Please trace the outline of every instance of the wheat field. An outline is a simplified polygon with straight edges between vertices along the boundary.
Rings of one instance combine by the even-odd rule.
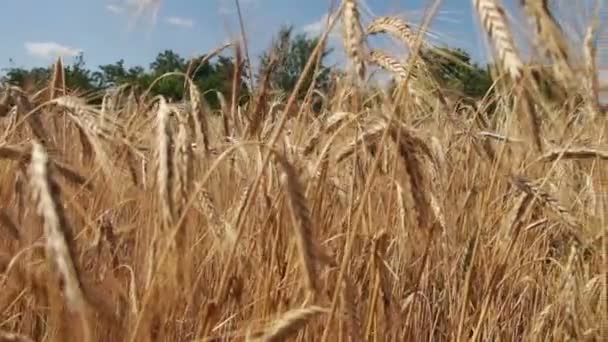
[[[331,93],[323,94],[320,115],[312,110],[311,92],[302,100],[295,96],[304,82],[299,82],[290,97],[276,97],[262,84],[246,104],[227,99],[218,111],[211,110],[187,73],[164,76],[184,78],[187,93],[183,102],[173,103],[160,96],[134,95],[125,87],[106,92],[100,107],[65,88],[64,65],[58,60],[46,87],[34,93],[9,85],[0,92],[0,341],[608,341],[608,232],[606,219],[608,194],[608,125],[600,101],[594,41],[598,25],[592,20],[583,40],[573,41],[542,1],[527,0],[518,5],[534,26],[535,49],[552,66],[539,71],[519,47],[507,12],[499,0],[471,0],[476,16],[495,58],[493,94],[477,102],[448,96],[419,55],[434,46],[423,34],[398,17],[382,17],[364,24],[357,0],[344,0],[328,22],[343,28],[344,47],[351,69],[333,81]],[[370,35],[389,35],[408,48],[408,56],[395,56],[375,48],[367,41]],[[393,74],[398,85],[390,91],[365,87],[371,69],[379,67]],[[549,96],[538,82],[549,78],[556,96]],[[313,72],[317,59],[313,55],[300,79]],[[315,52],[321,51],[328,29]]]

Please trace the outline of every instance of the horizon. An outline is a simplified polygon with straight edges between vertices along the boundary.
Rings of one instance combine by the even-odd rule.
[[[233,0],[212,0],[205,4],[184,0],[163,1],[155,0],[95,0],[87,3],[76,0],[57,0],[52,3],[38,3],[32,7],[33,0],[5,0],[5,9],[0,15],[0,28],[5,32],[13,32],[7,39],[6,45],[13,48],[0,51],[0,69],[16,67],[28,68],[50,66],[60,55],[68,65],[81,52],[88,69],[96,69],[101,65],[112,64],[122,59],[127,67],[136,66],[148,67],[158,53],[170,49],[186,59],[206,53],[222,45],[232,37],[237,39],[241,33]],[[293,25],[295,34],[304,33],[310,36],[321,33],[331,0],[313,0],[295,5],[279,0],[240,0],[250,57],[253,64],[270,44],[282,25]],[[486,59],[481,48],[482,41],[471,13],[470,0],[459,5],[444,3],[434,19],[429,36],[439,45],[462,48],[470,53],[473,60],[482,61]],[[362,18],[368,23],[373,16],[396,15],[412,23],[415,28],[425,8],[425,0],[399,1],[368,0],[363,8]],[[338,31],[329,38],[330,46],[335,48],[330,59],[337,61],[343,60]],[[137,6],[142,3],[150,6],[158,3],[159,7],[153,7],[143,10]],[[384,41],[391,48],[394,43]],[[15,26],[25,28],[20,30],[14,30]],[[19,16],[14,13],[28,13]]]
[[[95,0],[87,3],[77,0],[61,0],[29,6],[34,0],[5,0],[6,10],[0,14],[0,28],[7,32],[20,23],[26,28],[7,36],[7,45],[15,48],[0,50],[0,74],[11,68],[49,67],[60,55],[68,65],[82,52],[87,70],[98,70],[99,66],[124,61],[125,67],[141,66],[147,69],[159,53],[170,49],[186,59],[205,54],[226,43],[232,37],[238,39],[240,32],[234,0],[210,0],[206,5],[186,0]],[[258,64],[260,55],[268,48],[282,25],[294,26],[294,34],[302,33],[312,36],[322,33],[331,0],[312,0],[300,6],[277,0],[240,0],[250,58],[253,65]],[[486,41],[471,10],[471,0],[461,0],[459,5],[443,2],[430,27],[429,37],[436,45],[463,49],[469,53],[473,61],[483,65],[491,62]],[[401,17],[417,28],[425,8],[425,0],[397,1],[366,0],[362,2],[362,17],[366,24],[375,16],[391,15]],[[340,43],[339,22],[328,39],[328,47],[333,49],[327,64],[336,67],[346,60]],[[608,42],[606,29],[599,38],[599,52],[600,79],[608,83],[608,64],[606,46]],[[374,44],[399,56],[407,51],[389,38],[373,38]],[[510,10],[515,0],[506,0],[504,5]],[[521,35],[521,27],[514,27],[514,33]],[[29,15],[18,17],[10,13],[25,13]],[[580,17],[588,16],[583,7]],[[232,55],[231,51],[222,55]]]

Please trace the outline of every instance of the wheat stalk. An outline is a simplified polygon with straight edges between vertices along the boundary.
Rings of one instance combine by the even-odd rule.
[[[361,320],[356,304],[358,297],[355,289],[351,279],[348,275],[345,275],[343,283],[342,282],[343,289],[341,293],[343,309],[346,315],[348,331],[349,335],[353,341],[362,341],[362,325]]]
[[[580,148],[558,149],[550,151],[543,155],[540,159],[547,162],[551,162],[555,161],[559,159],[576,159],[580,160],[591,159],[595,159],[608,160],[608,152],[591,148],[582,147]]]
[[[295,334],[305,327],[306,324],[317,315],[327,312],[327,310],[323,308],[315,306],[305,307],[307,308],[294,309],[287,312],[269,327],[262,336],[254,340],[255,341],[273,342],[284,341],[286,338]]]

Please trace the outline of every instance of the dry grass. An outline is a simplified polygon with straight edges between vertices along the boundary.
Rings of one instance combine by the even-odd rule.
[[[414,76],[428,88],[409,99],[362,86],[355,92],[361,101],[353,106],[351,82],[339,83],[326,95],[320,117],[314,118],[306,99],[299,103],[294,93],[284,102],[262,83],[249,104],[238,104],[233,97],[214,113],[186,74],[187,103],[169,103],[162,97],[119,95],[121,88],[108,92],[100,109],[65,89],[61,61],[56,62],[47,98],[12,86],[0,96],[0,341],[191,341],[258,340],[329,341],[608,340],[608,235],[606,218],[608,186],[606,120],[596,112],[593,63],[586,62],[585,80],[572,96],[584,95],[582,105],[567,108],[540,93],[521,62],[500,2],[492,0],[473,0],[504,70],[518,83],[501,82],[499,90],[473,107],[462,107],[457,116],[447,107],[439,84],[423,73]],[[385,68],[402,82],[410,78],[408,67],[399,61],[417,57],[413,48],[408,56],[391,57],[372,49],[368,56],[356,1],[344,1],[343,14],[346,31],[345,48],[360,72],[375,64]],[[548,47],[555,57],[573,59],[571,51],[557,51],[572,45],[535,6],[536,15],[547,23]],[[399,19],[384,17],[373,22],[367,34],[398,34],[410,45],[411,31]],[[52,124],[59,117],[66,119],[65,129]],[[314,70],[314,54],[303,74]],[[588,39],[582,44],[594,55]]]

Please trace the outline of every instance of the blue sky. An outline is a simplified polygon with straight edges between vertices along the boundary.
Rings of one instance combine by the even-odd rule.
[[[0,27],[2,34],[3,47],[0,51],[0,68],[16,65],[25,67],[49,65],[58,53],[64,55],[67,63],[71,56],[82,50],[88,67],[95,68],[101,64],[112,63],[122,58],[126,64],[147,66],[159,52],[165,49],[173,49],[183,56],[188,57],[207,52],[221,45],[231,36],[238,35],[239,29],[233,0],[162,0],[153,22],[153,13],[149,11],[136,18],[133,3],[138,0],[1,0]],[[330,6],[331,0],[241,0],[252,58],[259,56],[282,24],[292,24],[297,32],[315,32]],[[446,0],[435,20],[433,27],[439,42],[465,47],[478,57],[476,52],[480,36],[475,33],[469,0]],[[373,16],[380,15],[397,14],[408,20],[419,21],[421,11],[429,1],[419,0],[367,0],[363,15],[367,24]]]
[[[11,66],[21,66],[26,67],[50,65],[57,54],[62,54],[67,62],[71,61],[70,57],[82,50],[88,67],[95,70],[100,64],[112,63],[123,58],[127,66],[138,65],[147,67],[158,53],[166,49],[172,49],[184,57],[191,57],[210,51],[226,42],[230,37],[238,36],[239,32],[234,0],[0,0],[2,4],[0,15],[0,30],[3,44],[0,50],[0,69]],[[297,32],[317,33],[322,26],[325,14],[333,0],[240,0],[244,17],[251,57],[255,60],[270,43],[273,36],[283,24],[292,24]],[[435,43],[466,48],[476,60],[484,61],[486,49],[471,8],[472,0],[443,0],[441,7],[433,22],[430,35]],[[375,16],[396,15],[416,24],[421,21],[423,8],[434,1],[426,0],[363,0],[362,12],[365,25]],[[134,3],[143,2],[160,2],[156,16],[150,10],[136,18]],[[335,49],[333,60],[340,60],[342,51],[337,32],[329,41]],[[382,48],[392,50],[399,44],[384,38],[376,41]],[[516,0],[504,0],[508,7]]]

